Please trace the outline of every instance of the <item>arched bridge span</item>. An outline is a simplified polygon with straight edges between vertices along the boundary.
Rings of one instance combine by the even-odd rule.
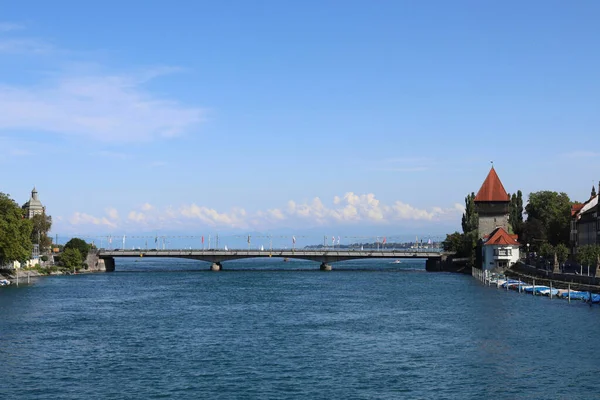
[[[452,253],[444,253],[437,251],[428,251],[428,249],[386,250],[362,250],[358,251],[348,250],[272,250],[268,251],[248,250],[182,250],[99,250],[97,254],[99,258],[104,260],[107,272],[115,269],[114,257],[145,258],[181,258],[198,260],[212,263],[211,269],[220,271],[222,262],[232,260],[252,258],[264,258],[275,257],[301,259],[320,262],[322,270],[331,270],[330,263],[358,259],[422,259],[426,259],[426,266],[427,270],[433,270],[437,264],[444,261]]]

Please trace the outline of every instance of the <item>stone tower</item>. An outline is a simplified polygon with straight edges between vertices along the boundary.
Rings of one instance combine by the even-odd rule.
[[[38,193],[35,186],[32,191],[30,200],[23,205],[23,209],[25,209],[27,218],[31,218],[35,215],[42,214],[44,213],[45,209],[38,197]]]
[[[508,233],[509,229],[509,207],[510,199],[501,182],[493,166],[490,171],[474,199],[478,216],[478,228],[479,240],[489,234],[497,228],[502,226]]]

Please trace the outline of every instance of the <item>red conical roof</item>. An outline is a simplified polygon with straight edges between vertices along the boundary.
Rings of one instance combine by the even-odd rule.
[[[510,201],[509,196],[505,190],[501,181],[496,173],[494,168],[492,167],[488,175],[483,183],[474,200],[476,202],[506,202]]]

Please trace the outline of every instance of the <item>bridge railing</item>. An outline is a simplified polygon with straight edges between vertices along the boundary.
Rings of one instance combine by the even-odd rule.
[[[145,249],[141,248],[125,249],[113,249],[99,248],[97,252],[142,252],[146,253],[159,252],[199,252],[203,251],[222,252],[259,252],[263,253],[276,252],[341,252],[374,253],[374,252],[389,253],[399,253],[403,254],[408,253],[444,253],[443,249],[434,248],[430,249],[425,248],[413,249],[339,249],[335,248],[295,249],[287,248],[257,249],[235,248],[227,249],[205,248],[175,249]]]

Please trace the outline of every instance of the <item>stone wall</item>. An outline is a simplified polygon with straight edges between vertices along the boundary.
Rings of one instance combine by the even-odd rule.
[[[95,272],[106,272],[106,268],[104,260],[99,258],[96,254],[97,253],[88,253],[85,263],[88,265],[88,271]]]
[[[479,221],[478,219],[478,229],[479,239],[480,239],[489,234],[498,227],[502,227],[509,233],[509,217],[508,202],[482,202],[476,204]]]

